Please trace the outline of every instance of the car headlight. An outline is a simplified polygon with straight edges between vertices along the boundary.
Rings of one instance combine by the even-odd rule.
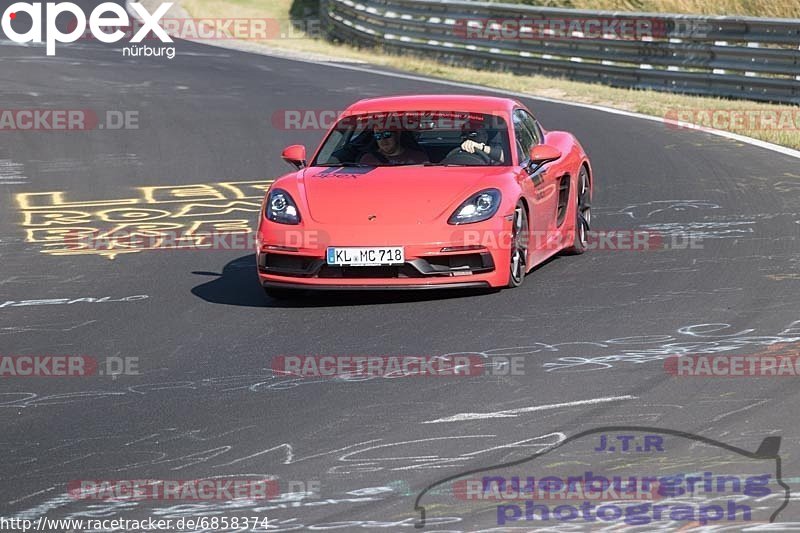
[[[300,216],[298,208],[289,193],[281,189],[274,189],[269,191],[266,203],[265,214],[267,219],[278,223],[295,225],[300,223]]]
[[[486,189],[475,194],[461,204],[451,216],[447,223],[456,225],[480,222],[488,219],[495,215],[499,208],[501,200],[501,192],[497,189]]]

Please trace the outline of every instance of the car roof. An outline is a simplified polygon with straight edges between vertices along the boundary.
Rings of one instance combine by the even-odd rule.
[[[510,114],[514,107],[522,105],[514,99],[488,96],[464,95],[411,95],[409,96],[393,96],[367,99],[361,100],[353,104],[346,110],[345,114],[353,114],[400,111],[455,111],[476,112],[494,114]]]

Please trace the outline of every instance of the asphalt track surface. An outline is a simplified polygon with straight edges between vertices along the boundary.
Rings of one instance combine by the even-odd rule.
[[[594,228],[693,233],[696,247],[644,251],[595,250],[577,257],[559,257],[532,271],[521,288],[494,293],[332,294],[279,303],[266,298],[257,284],[253,254],[247,250],[156,250],[107,256],[47,254],[47,242],[32,242],[18,194],[63,191],[62,202],[80,202],[98,226],[96,211],[119,206],[86,206],[86,202],[140,198],[142,188],[267,180],[288,171],[279,150],[293,142],[316,146],[319,131],[283,131],[272,126],[273,112],[288,109],[341,109],[360,98],[390,94],[473,92],[442,85],[179,42],[175,59],[123,59],[117,47],[84,42],[59,48],[56,58],[46,57],[43,47],[0,46],[3,108],[137,110],[139,129],[74,132],[1,132],[0,143],[5,181],[0,181],[0,354],[77,354],[138,359],[139,375],[68,378],[3,378],[0,393],[0,515],[22,517],[267,516],[275,530],[412,531],[415,496],[429,484],[458,473],[529,456],[545,444],[602,426],[652,426],[700,435],[753,452],[766,436],[780,436],[784,482],[798,475],[797,378],[722,379],[672,378],[663,368],[665,356],[718,349],[730,354],[755,354],[800,341],[798,160],[704,133],[670,129],[661,124],[563,105],[523,99],[547,128],[575,132],[592,159],[595,175]],[[270,361],[277,355],[441,355],[456,353],[524,356],[523,375],[355,380],[298,380],[271,374]],[[190,479],[255,475],[319,485],[316,496],[269,504],[79,501],[66,495],[69,481],[85,479]],[[469,531],[496,526],[494,515],[461,517],[438,511],[452,520],[430,530]],[[677,461],[693,457],[691,441],[676,441],[667,453]],[[777,518],[787,530],[800,516],[793,501]],[[257,213],[245,210],[230,216],[255,221]],[[20,301],[58,299],[48,304],[22,305]]]

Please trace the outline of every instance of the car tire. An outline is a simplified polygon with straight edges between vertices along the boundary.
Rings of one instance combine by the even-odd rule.
[[[588,172],[585,166],[582,166],[578,176],[575,200],[575,217],[573,241],[573,245],[564,250],[566,254],[575,255],[584,253],[588,247],[588,238],[591,226],[591,190]]]
[[[519,202],[515,209],[512,221],[512,228],[509,267],[509,278],[508,287],[513,288],[520,286],[523,282],[527,272],[529,233],[527,212],[523,204]]]

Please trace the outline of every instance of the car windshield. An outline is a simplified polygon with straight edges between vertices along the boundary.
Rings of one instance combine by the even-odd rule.
[[[412,165],[441,166],[472,166],[511,165],[507,124],[501,116],[481,113],[452,111],[407,111],[372,113],[346,116],[341,118],[325,140],[312,166],[326,166],[337,167],[360,166],[366,167]]]

